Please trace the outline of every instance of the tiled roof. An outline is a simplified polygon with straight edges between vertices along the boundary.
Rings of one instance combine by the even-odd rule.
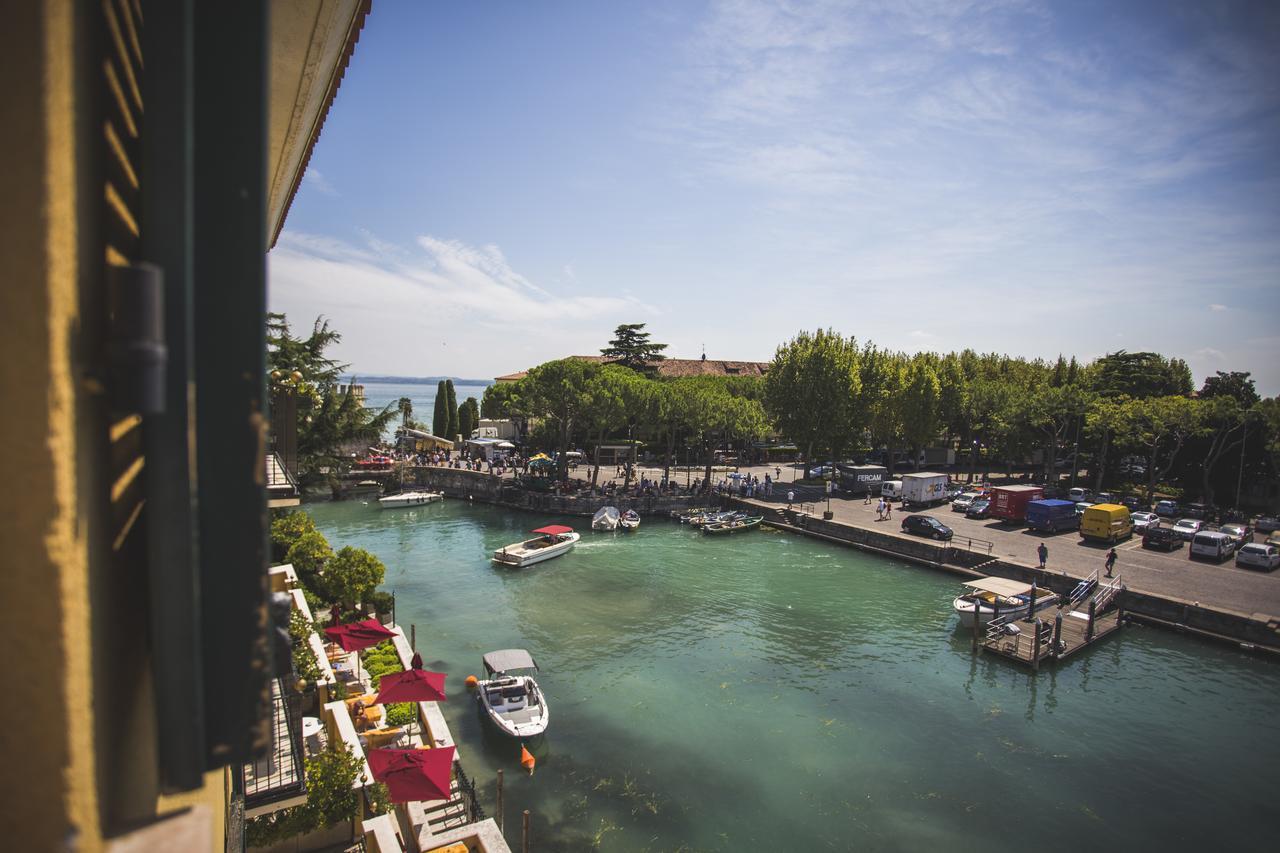
[[[763,376],[769,368],[769,363],[761,362],[703,359],[683,359],[667,358],[654,364],[656,375],[667,378],[707,375],[729,376],[727,375]],[[529,371],[525,370],[494,378],[500,382],[513,382],[526,377]],[[570,358],[597,363],[609,363],[610,359],[599,355],[577,355]]]

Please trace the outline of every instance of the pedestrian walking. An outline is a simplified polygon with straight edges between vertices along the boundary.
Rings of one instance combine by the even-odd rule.
[[[892,501],[886,501],[886,505],[885,520],[892,520]]]
[[[871,492],[869,489],[865,494],[864,505],[870,505],[871,501]]]
[[[789,490],[787,494],[787,499],[788,503],[787,505],[787,509],[790,510],[794,501],[794,490]]]
[[[886,506],[885,500],[882,497],[877,506],[877,520],[883,520]]]
[[[1037,551],[1039,559],[1039,568],[1043,570],[1046,566],[1048,550],[1045,544],[1041,542],[1038,547]]]
[[[1110,550],[1106,558],[1105,564],[1107,577],[1113,577],[1113,571],[1118,555],[1116,550],[1113,546]]]

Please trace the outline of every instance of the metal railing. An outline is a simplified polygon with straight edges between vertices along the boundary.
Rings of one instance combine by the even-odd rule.
[[[299,486],[276,452],[270,452],[265,456],[266,484],[268,489],[281,489],[290,488],[296,492]]]
[[[971,552],[978,550],[990,556],[995,544],[989,541],[971,537],[954,536],[948,543],[954,548],[958,548],[960,543],[964,543],[966,550]]]
[[[244,807],[249,810],[306,794],[305,755],[302,736],[301,705],[297,698],[291,697],[288,689],[278,677],[272,681],[272,743],[268,754],[254,763],[240,766],[244,784]]]
[[[1094,599],[1094,613],[1101,613],[1112,601],[1119,592],[1124,588],[1121,577],[1117,576],[1114,580],[1102,586],[1098,592]]]
[[[1072,607],[1087,598],[1097,585],[1098,581],[1098,573],[1096,569],[1089,577],[1079,582],[1069,595],[1066,604],[1067,607]]]
[[[485,813],[478,800],[475,783],[464,771],[460,762],[454,761],[454,771],[457,788],[457,796],[461,798],[467,818],[467,823],[476,823],[486,819]]]

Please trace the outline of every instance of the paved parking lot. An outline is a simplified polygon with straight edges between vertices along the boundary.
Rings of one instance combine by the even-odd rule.
[[[1261,613],[1280,615],[1280,571],[1268,573],[1235,567],[1233,558],[1218,564],[1189,559],[1189,545],[1169,553],[1142,549],[1139,536],[1117,545],[1118,557],[1116,572],[1133,589],[1248,614]],[[1043,541],[1048,549],[1047,568],[1083,577],[1096,569],[1102,577],[1105,573],[1103,564],[1108,546],[1085,541],[1074,531],[1044,534],[994,520],[969,519],[946,503],[933,508],[912,511],[932,515],[955,531],[954,546],[964,548],[968,538],[992,543],[992,556],[1033,566],[1038,565],[1037,546]],[[903,512],[895,504],[892,521],[877,521],[875,500],[865,505],[863,499],[834,496],[830,503],[834,520],[882,531],[899,532]],[[772,503],[785,502],[788,468],[783,468],[783,484],[775,492]],[[763,478],[765,471],[774,474],[773,466],[741,470]],[[818,512],[826,508],[825,500],[814,503]],[[975,543],[975,549],[986,550]]]

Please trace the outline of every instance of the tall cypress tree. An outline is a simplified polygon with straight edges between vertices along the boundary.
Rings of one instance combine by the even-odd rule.
[[[460,426],[457,401],[453,383],[450,378],[446,383],[448,430],[447,437],[452,441],[459,434]]]
[[[438,384],[433,413],[432,428],[432,434],[442,437],[446,437],[449,424],[449,420],[446,407],[447,403],[447,393],[445,383],[442,379]]]

